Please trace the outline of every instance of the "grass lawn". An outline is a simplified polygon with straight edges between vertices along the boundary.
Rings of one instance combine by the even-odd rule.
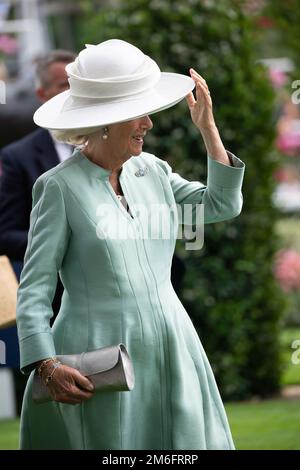
[[[19,433],[19,420],[17,419],[15,420],[10,420],[0,421],[0,450],[9,450],[18,449]]]
[[[258,402],[237,403],[227,404],[226,409],[232,432],[236,448],[242,450],[300,450],[300,400],[287,400],[279,399],[277,400],[269,400]]]

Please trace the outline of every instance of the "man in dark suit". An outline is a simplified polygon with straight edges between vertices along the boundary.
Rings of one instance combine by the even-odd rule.
[[[39,129],[24,138],[3,148],[1,152],[2,172],[0,190],[0,253],[8,256],[13,261],[23,261],[24,256],[27,244],[27,235],[29,227],[29,218],[32,205],[32,187],[38,177],[44,172],[57,165],[60,161],[49,132],[43,129]]]
[[[43,129],[38,129],[27,136],[3,148],[0,152],[1,169],[0,192],[0,253],[8,256],[12,262],[23,262],[25,252],[27,244],[27,237],[29,226],[29,218],[32,205],[32,187],[38,177],[44,172],[57,165],[61,161],[59,144],[55,143],[48,131]],[[69,88],[67,76],[65,69],[66,64],[74,60],[73,53],[66,51],[52,51],[48,56],[38,59],[36,67],[36,92],[41,102],[45,102],[57,94]],[[67,151],[62,151],[64,159]],[[72,154],[70,148],[68,156]]]

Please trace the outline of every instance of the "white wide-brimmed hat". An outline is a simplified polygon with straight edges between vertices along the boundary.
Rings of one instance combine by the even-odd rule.
[[[85,49],[80,52],[75,61],[65,66],[69,81],[70,89],[59,94],[43,104],[34,114],[34,122],[38,125],[47,129],[62,130],[91,128],[126,121],[157,112],[172,106],[184,98],[194,87],[194,81],[189,77],[181,74],[161,72],[156,62],[136,47],[122,40],[112,39],[96,45],[86,45]]]

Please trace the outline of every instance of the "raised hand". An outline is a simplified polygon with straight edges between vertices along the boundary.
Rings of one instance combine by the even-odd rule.
[[[197,127],[200,131],[204,131],[214,127],[215,123],[212,108],[212,102],[209,90],[205,80],[195,70],[191,68],[190,71],[191,78],[195,81],[196,87],[196,100],[192,91],[186,97],[187,103],[189,107],[191,115],[192,120]]]

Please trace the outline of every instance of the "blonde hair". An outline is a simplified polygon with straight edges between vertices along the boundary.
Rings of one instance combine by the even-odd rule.
[[[51,130],[51,133],[56,140],[60,142],[66,143],[71,145],[78,146],[85,145],[87,142],[91,134],[94,134],[100,131],[101,127],[94,127],[92,128],[73,129]]]

